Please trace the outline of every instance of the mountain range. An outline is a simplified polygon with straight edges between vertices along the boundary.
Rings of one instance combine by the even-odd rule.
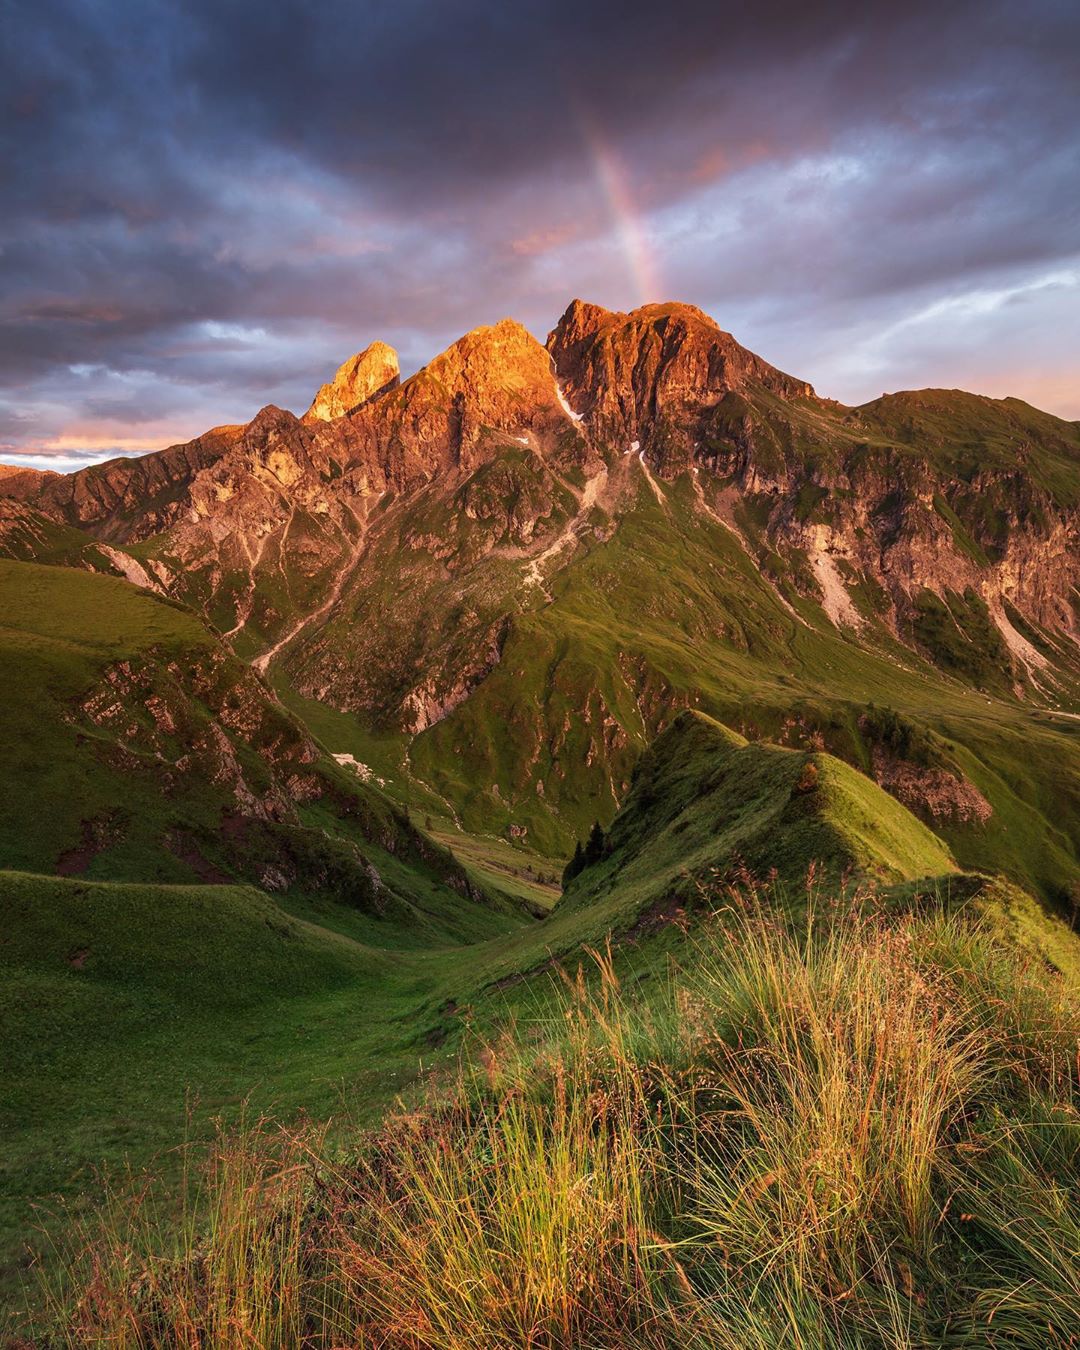
[[[1073,750],[1080,671],[1076,603],[1080,558],[1080,428],[1020,403],[943,390],[891,394],[855,409],[833,402],[745,349],[695,307],[654,304],[624,315],[574,300],[543,346],[513,320],[473,331],[402,383],[394,350],[377,341],[343,365],[302,417],[268,406],[244,426],[219,427],[184,445],[63,475],[7,469],[0,479],[0,547],[7,556],[110,573],[185,606],[335,752],[351,755],[400,802],[557,859],[625,800],[635,759],[680,708],[697,708],[743,735],[825,750],[864,770],[946,837],[966,864],[1001,867],[1051,900],[1068,886],[1080,844],[1080,779]]]

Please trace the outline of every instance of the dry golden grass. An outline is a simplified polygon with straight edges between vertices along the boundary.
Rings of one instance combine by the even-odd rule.
[[[158,1230],[151,1207],[108,1216],[84,1239],[43,1344],[104,1347],[359,1347],[365,1350],[638,1350],[775,1347],[1074,1346],[1080,1321],[1080,1120],[1077,1089],[1080,1012],[1061,986],[956,918],[835,916],[793,930],[740,901],[716,918],[688,971],[644,1007],[623,993],[609,955],[596,955],[596,978],[568,983],[562,1016],[539,1037],[511,1034],[472,1057],[454,1091],[388,1121],[380,1132],[332,1161],[319,1135],[256,1127],[222,1138],[210,1161],[202,1202],[173,1230]]]

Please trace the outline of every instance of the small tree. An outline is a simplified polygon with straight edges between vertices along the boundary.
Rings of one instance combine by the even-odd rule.
[[[595,821],[591,830],[584,852],[585,866],[591,865],[604,857],[606,850],[606,841],[604,832],[599,822]]]
[[[582,871],[586,864],[582,845],[580,840],[576,842],[574,854],[564,869],[562,877],[562,885],[564,890],[576,876]]]
[[[611,851],[602,827],[597,820],[593,825],[584,848],[579,840],[576,844],[574,855],[563,871],[562,882],[564,890],[570,882],[586,868],[603,859]]]

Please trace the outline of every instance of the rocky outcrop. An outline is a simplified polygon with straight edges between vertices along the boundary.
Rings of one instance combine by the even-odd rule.
[[[241,434],[243,427],[217,427],[192,441],[141,457],[116,459],[69,474],[33,474],[31,470],[0,480],[0,494],[26,501],[45,514],[109,542],[126,543],[149,538],[170,527],[187,509],[186,493],[198,473],[214,463]]]
[[[321,386],[304,418],[306,422],[319,421],[331,421],[357,409],[361,405],[397,386],[400,376],[397,352],[385,343],[376,341],[341,365],[332,381]]]
[[[993,814],[992,807],[983,794],[963,776],[941,767],[913,764],[883,749],[875,748],[873,754],[873,777],[877,783],[912,811],[931,822],[957,822],[969,824],[985,824]]]
[[[119,766],[135,770],[154,765],[165,792],[174,792],[178,781],[187,777],[214,785],[227,794],[229,810],[263,821],[295,823],[298,818],[295,803],[324,795],[329,786],[313,771],[320,753],[302,728],[273,703],[257,680],[232,661],[222,649],[210,647],[180,663],[151,650],[138,659],[119,660],[104,671],[99,684],[82,696],[71,718],[77,726],[83,719],[98,731],[102,752]]]
[[[24,466],[0,464],[0,491],[6,496],[25,498],[40,493],[46,481],[62,476],[52,471],[42,470]]]
[[[753,385],[786,399],[813,399],[810,385],[784,374],[744,348],[695,306],[672,304],[645,306],[626,315],[574,300],[546,342],[566,399],[587,422],[593,436],[622,450],[634,443],[662,472],[673,474],[687,467],[713,429],[713,412],[727,396]]]

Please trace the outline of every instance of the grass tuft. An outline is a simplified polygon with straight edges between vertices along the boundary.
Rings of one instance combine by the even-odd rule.
[[[592,977],[564,978],[561,998],[467,1058],[455,1083],[332,1158],[320,1136],[253,1128],[221,1137],[200,1199],[170,1245],[136,1205],[123,1223],[115,1207],[87,1234],[43,1344],[82,1346],[350,1346],[408,1350],[735,1347],[1073,1346],[1080,1322],[1080,1009],[1045,967],[1000,944],[966,914],[871,913],[863,906],[785,921],[734,891],[697,942],[694,962],[646,1000],[622,987],[610,953],[595,953]]]

